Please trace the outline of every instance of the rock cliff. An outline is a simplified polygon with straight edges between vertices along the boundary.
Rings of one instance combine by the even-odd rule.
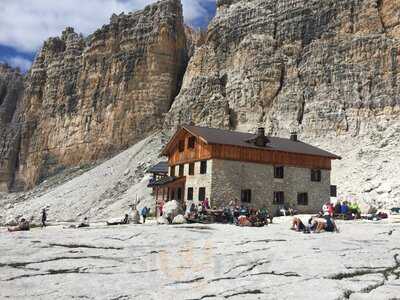
[[[112,16],[110,22],[85,39],[71,28],[66,28],[61,37],[51,38],[45,42],[25,80],[25,89],[20,109],[16,120],[21,128],[19,148],[14,170],[7,173],[13,177],[0,178],[3,184],[12,180],[16,189],[29,188],[49,176],[66,167],[78,165],[108,157],[133,144],[161,126],[164,114],[168,111],[173,100],[179,90],[188,55],[181,3],[177,0],[164,0],[137,12]]]
[[[8,66],[0,64],[0,191],[8,190],[13,183],[13,174],[18,153],[20,135],[20,128],[13,120],[23,92],[23,78],[19,71],[13,70]]]
[[[180,94],[176,99],[166,119],[166,124],[171,127],[189,122],[252,132],[257,126],[265,126],[270,134],[285,136],[295,129],[302,139],[324,147],[343,156],[344,160],[335,164],[333,177],[342,195],[353,195],[379,202],[400,199],[400,184],[389,175],[398,170],[400,127],[400,2],[387,0],[382,1],[372,0],[283,0],[279,1],[267,0],[218,0],[217,16],[210,23],[205,43],[197,49],[189,64]]]
[[[400,205],[400,181],[392,175],[399,173],[400,145],[400,2],[388,0],[217,0],[217,14],[210,24],[206,33],[196,32],[184,25],[180,0],[164,0],[139,12],[111,17],[111,22],[85,39],[68,27],[59,38],[49,39],[44,45],[25,81],[25,94],[14,103],[17,113],[7,115],[8,129],[0,129],[0,134],[7,137],[0,145],[0,163],[8,169],[0,174],[0,189],[30,187],[63,168],[91,162],[114,154],[162,127],[172,129],[181,123],[191,123],[247,131],[263,125],[271,135],[285,136],[295,129],[302,139],[343,156],[343,160],[334,164],[333,183],[338,184],[340,195],[357,198],[383,206]]]

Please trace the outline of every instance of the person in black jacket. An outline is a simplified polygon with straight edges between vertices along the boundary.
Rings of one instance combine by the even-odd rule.
[[[46,209],[44,208],[43,207],[42,212],[41,218],[42,228],[45,227],[46,227],[47,215]]]

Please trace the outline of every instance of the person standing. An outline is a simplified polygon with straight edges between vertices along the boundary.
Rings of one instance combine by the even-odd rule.
[[[46,227],[47,215],[46,208],[43,208],[42,211],[41,219],[42,227],[41,225],[42,229],[44,227]]]
[[[143,220],[143,224],[145,224],[146,219],[149,213],[149,209],[145,206],[142,210],[141,213]]]

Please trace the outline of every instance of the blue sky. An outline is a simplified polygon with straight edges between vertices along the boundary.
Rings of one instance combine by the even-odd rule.
[[[58,36],[65,27],[69,26],[74,27],[76,32],[80,32],[87,35],[93,32],[104,24],[108,23],[110,16],[114,13],[127,12],[143,8],[146,5],[156,1],[154,0],[6,0],[2,5],[0,12],[0,62],[6,62],[14,67],[19,67],[22,71],[26,71],[30,66],[34,58],[36,52],[41,46],[44,40],[53,36]],[[206,27],[209,21],[215,13],[215,0],[182,0],[185,18],[186,23],[194,27]]]

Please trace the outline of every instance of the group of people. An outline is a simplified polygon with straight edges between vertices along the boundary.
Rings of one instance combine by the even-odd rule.
[[[188,222],[197,222],[201,223],[208,222],[224,223],[235,224],[241,226],[261,226],[268,225],[268,222],[272,222],[272,216],[266,208],[264,207],[260,209],[250,208],[244,205],[239,205],[231,200],[228,206],[218,209],[217,208],[211,209],[208,199],[207,198],[203,201],[200,201],[197,205],[192,201],[186,203],[185,213],[185,217]]]
[[[323,214],[319,214],[311,217],[305,225],[302,220],[298,217],[294,217],[292,223],[291,229],[299,232],[308,233],[320,233],[324,231],[329,232],[340,232],[333,217],[328,214]]]
[[[333,204],[329,203],[325,204],[328,206],[330,214],[337,217],[340,217],[347,220],[358,219],[361,217],[361,210],[357,202],[340,201],[336,201],[338,202],[333,206]]]
[[[338,215],[339,209],[343,205],[347,206],[347,203],[343,203],[337,202],[335,206],[329,201],[322,206],[322,210],[316,215],[309,218],[306,224],[298,217],[293,217],[291,229],[299,232],[310,233],[319,233],[324,231],[329,232],[339,232],[338,227],[334,219]]]
[[[150,209],[146,206],[142,208],[140,214],[139,213],[135,205],[133,205],[131,211],[130,215],[126,213],[123,218],[119,218],[107,221],[107,225],[119,225],[128,224],[131,222],[135,224],[139,224],[141,215],[143,225],[146,221],[146,220],[150,213]],[[31,228],[31,222],[21,216],[17,218],[17,224],[14,226],[9,226],[8,229],[9,232],[24,231],[29,231]],[[48,212],[49,208],[47,206],[41,210],[40,220],[41,222],[41,228],[47,227],[48,223],[47,224],[48,216]],[[89,220],[86,216],[81,222],[76,225],[72,225],[67,228],[81,228],[90,227]]]
[[[31,227],[31,222],[26,219],[25,217],[21,216],[18,218],[17,219],[17,225],[8,227],[8,231],[10,232],[23,231],[29,231]],[[42,209],[41,214],[41,228],[42,228],[46,227],[47,217],[47,213],[48,207],[46,207]]]

